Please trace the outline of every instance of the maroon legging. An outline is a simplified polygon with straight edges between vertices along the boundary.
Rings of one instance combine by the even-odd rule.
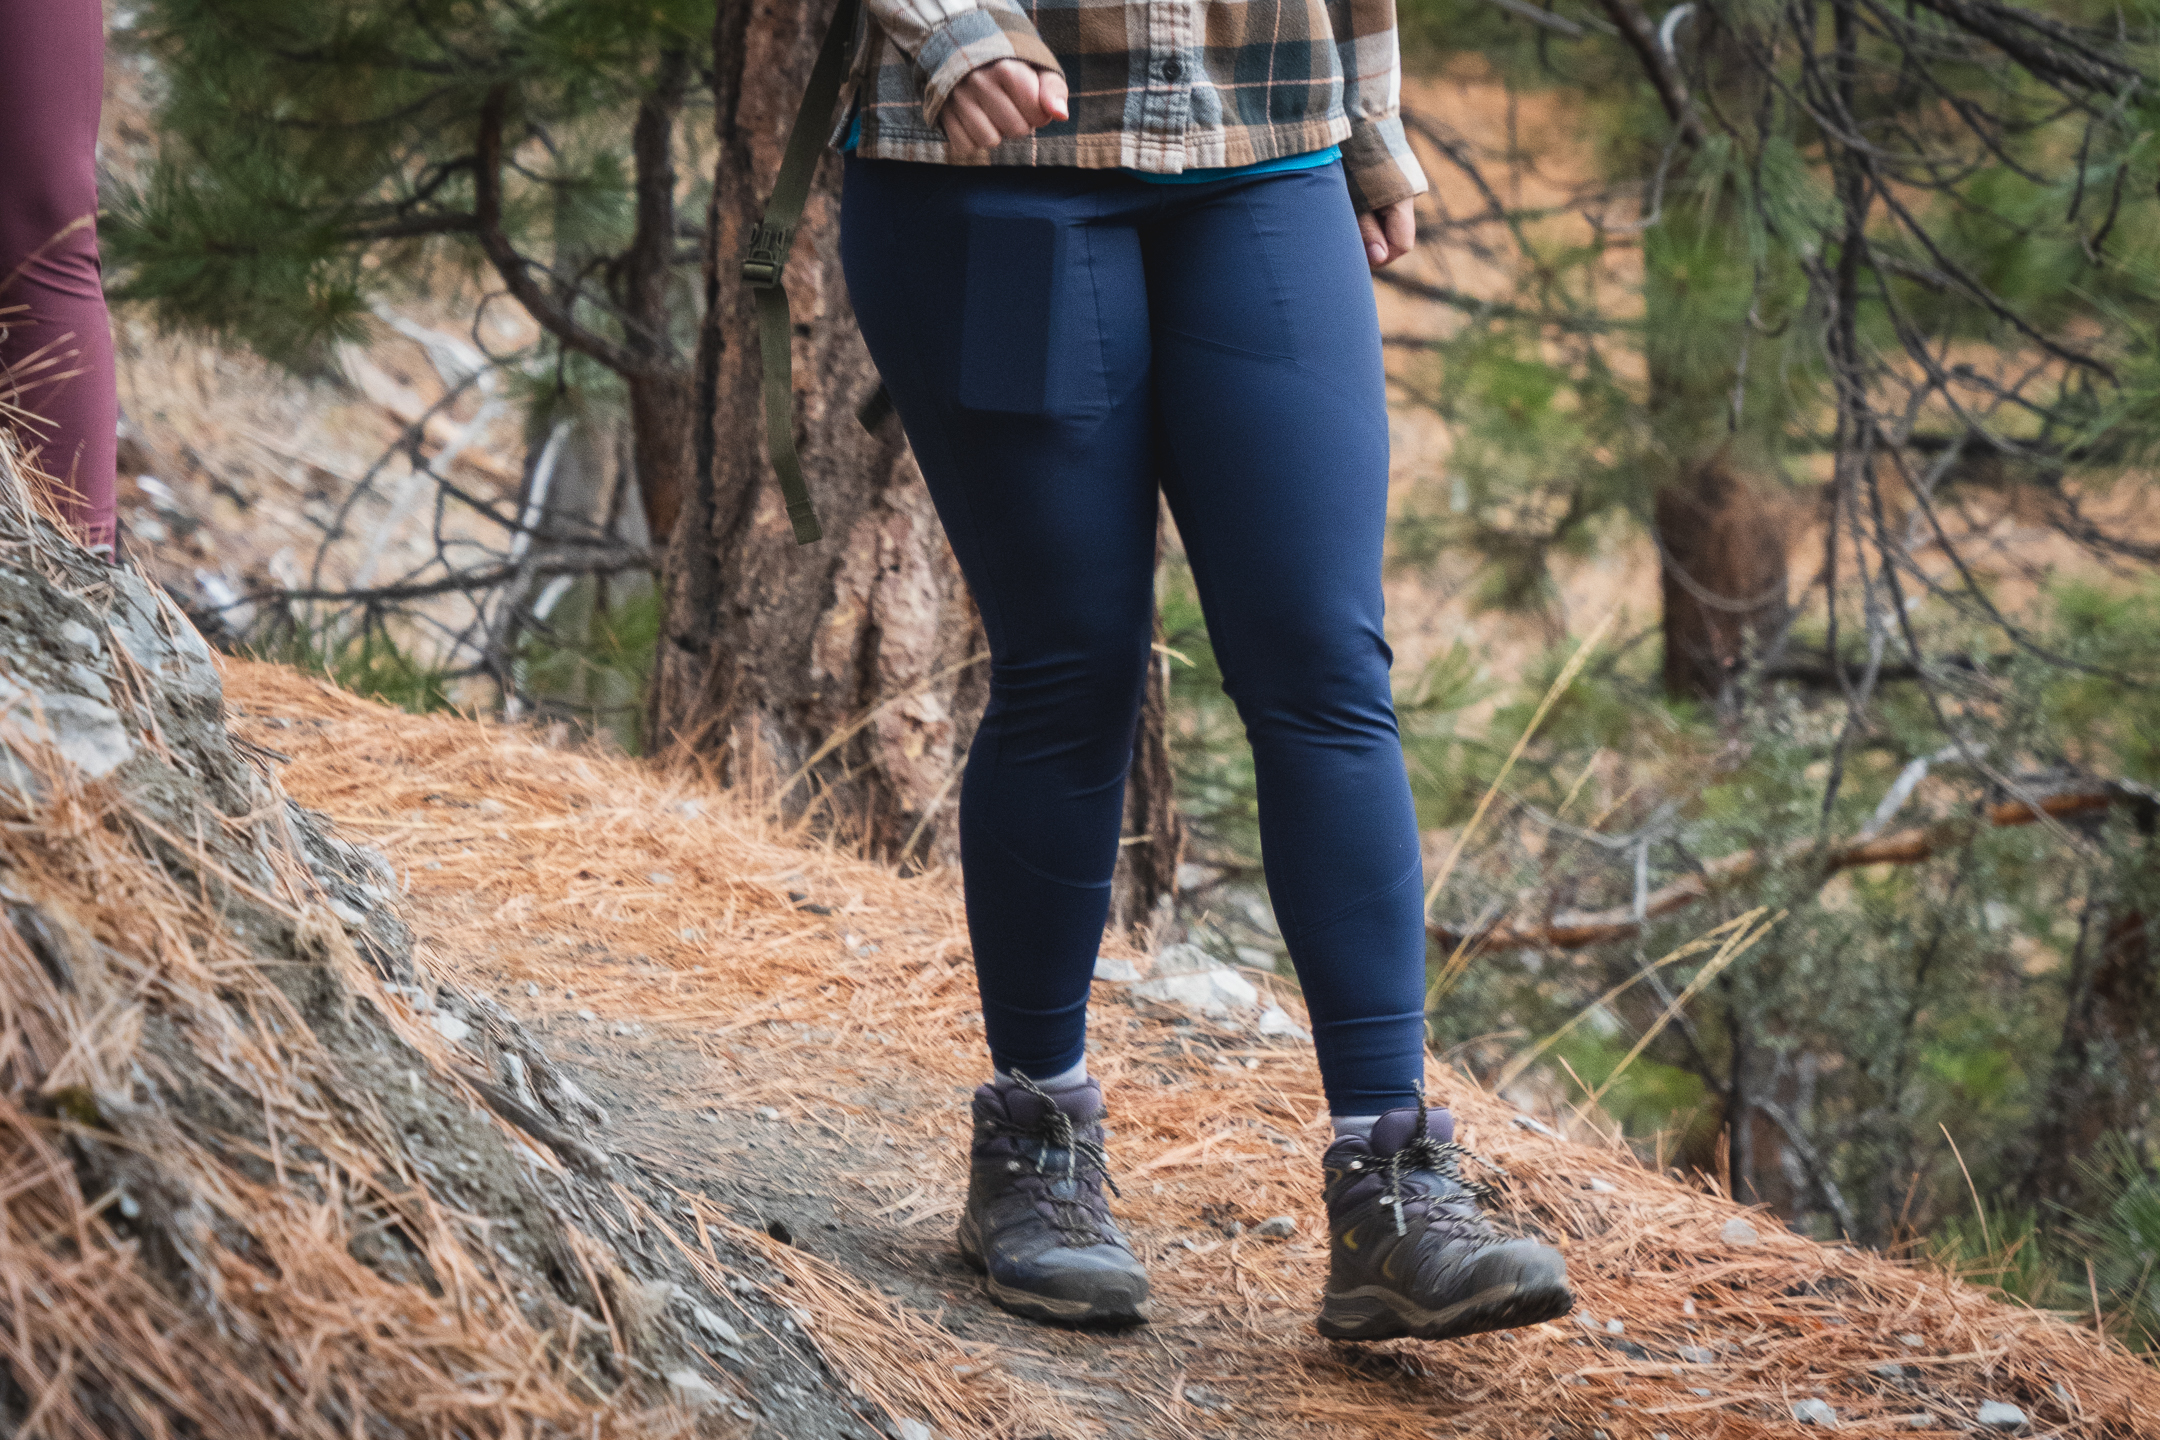
[[[117,403],[112,338],[103,292],[95,229],[97,198],[95,155],[103,81],[104,39],[100,0],[0,0],[0,394],[42,469],[58,482],[57,505],[88,545],[107,545],[113,540]]]

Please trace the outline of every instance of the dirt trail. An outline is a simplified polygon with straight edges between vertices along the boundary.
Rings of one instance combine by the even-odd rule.
[[[502,1003],[617,1117],[587,1138],[637,1169],[648,1194],[680,1189],[684,1216],[702,1215],[791,1281],[786,1310],[861,1392],[944,1436],[1398,1436],[1407,1433],[1614,1440],[1798,1434],[1818,1405],[1861,1434],[1972,1430],[1984,1401],[2017,1405],[2034,1435],[2147,1436],[2160,1409],[2160,1374],[2064,1320],[2006,1306],[1936,1274],[1794,1236],[1714,1195],[1646,1171],[1621,1149],[1565,1140],[1436,1066],[1430,1088],[1456,1104],[1469,1143],[1512,1175],[1500,1219],[1565,1248],[1583,1300],[1569,1321],[1448,1345],[1330,1346],[1309,1325],[1325,1253],[1314,1184],[1325,1119],[1310,1050],[1149,1005],[1100,982],[1092,1066],[1110,1092],[1120,1207],[1158,1287],[1154,1323],[1125,1333],[1072,1332],[1021,1323],[989,1306],[952,1252],[967,1091],[983,1068],[956,876],[904,879],[843,854],[803,845],[724,795],[625,761],[544,749],[523,732],[456,719],[404,717],[281,668],[234,664],[227,681],[235,732],[280,755],[289,792],[389,856],[404,882],[419,962],[442,984]],[[1226,1233],[1286,1213],[1299,1223],[1287,1241]]]

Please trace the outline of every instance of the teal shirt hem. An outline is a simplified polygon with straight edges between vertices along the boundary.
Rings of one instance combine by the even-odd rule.
[[[1176,174],[1162,174],[1125,169],[1119,172],[1148,183],[1161,184],[1200,184],[1235,178],[1318,168],[1341,159],[1340,145],[1332,145],[1322,150],[1271,159],[1240,166],[1195,169]],[[845,140],[840,149],[843,154],[853,153],[859,145],[861,126],[859,113],[852,120]]]

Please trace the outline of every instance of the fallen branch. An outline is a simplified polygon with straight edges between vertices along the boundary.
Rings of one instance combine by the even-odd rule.
[[[1541,924],[1520,925],[1504,920],[1487,927],[1453,928],[1441,922],[1429,922],[1428,932],[1441,947],[1452,952],[1468,943],[1481,953],[1526,948],[1569,950],[1635,937],[1650,922],[1687,908],[1768,869],[1811,860],[1816,843],[1804,840],[1787,843],[1765,855],[1754,847],[1712,860],[1700,870],[1647,894],[1639,910],[1633,903],[1599,911],[1562,913]],[[1823,875],[1871,865],[1919,863],[1965,843],[1982,827],[2003,828],[2090,815],[2123,803],[2133,807],[2141,826],[2150,826],[2160,808],[2160,796],[2140,785],[2111,781],[2040,798],[2036,807],[2017,800],[1991,806],[1982,817],[1947,820],[1875,838],[1848,840],[1831,846],[1813,861]]]

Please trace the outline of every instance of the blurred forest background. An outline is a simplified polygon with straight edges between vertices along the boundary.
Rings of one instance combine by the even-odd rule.
[[[2160,1345],[2160,815],[2160,515],[2151,478],[2160,436],[2160,157],[2152,6],[1985,0],[1403,0],[1409,129],[1431,175],[1417,255],[1376,282],[1394,387],[1396,457],[1390,607],[1400,713],[1426,832],[1433,1047],[1568,1134],[1598,1132],[1824,1237],[1950,1257],[1979,1280]],[[832,260],[829,166],[792,267],[804,444],[833,541],[797,555],[762,475],[748,306],[735,271],[825,17],[708,0],[147,1],[113,13],[102,232],[123,357],[123,514],[134,549],[222,645],[301,662],[404,705],[529,717],[556,741],[673,755],[912,869],[950,864],[952,784],[981,700],[979,636],[896,436],[854,426],[868,377]],[[1287,976],[1260,877],[1251,767],[1171,534],[1161,567],[1162,667],[1136,766],[1119,921]]]

